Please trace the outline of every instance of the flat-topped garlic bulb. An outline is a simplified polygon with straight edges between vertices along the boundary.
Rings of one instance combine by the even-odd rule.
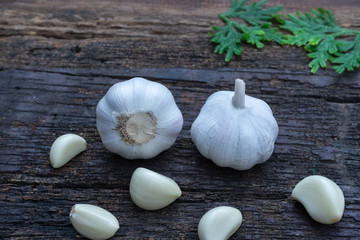
[[[174,143],[183,125],[183,118],[181,113],[175,102],[174,98],[170,91],[162,84],[150,81],[143,78],[136,77],[126,81],[118,83],[112,86],[98,104],[96,110],[96,114],[97,128],[101,136],[102,141],[105,147],[110,151],[128,159],[146,159],[154,157],[163,151],[171,147]]]
[[[208,98],[199,115],[191,126],[191,137],[197,148],[204,157],[208,158],[221,167],[230,167],[239,170],[244,170],[249,169],[256,164],[262,163],[268,160],[272,154],[274,147],[274,143],[278,134],[278,126],[270,108],[264,101],[247,95],[245,95],[245,83],[241,79],[236,79],[235,84],[235,92],[229,91],[220,91],[213,94]]]

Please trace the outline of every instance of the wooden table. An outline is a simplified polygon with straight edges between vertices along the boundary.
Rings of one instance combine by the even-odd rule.
[[[243,214],[243,225],[230,239],[360,239],[360,70],[340,75],[329,69],[311,74],[307,66],[309,61],[304,49],[270,43],[260,50],[244,44],[244,54],[225,64],[224,57],[213,53],[214,47],[210,40],[211,25],[221,25],[218,14],[228,9],[231,1],[174,1],[127,0],[85,1],[49,1],[37,0],[9,1],[5,0],[0,2],[0,113],[1,144],[0,173],[0,239],[76,239],[81,237],[72,226],[68,217],[71,207],[78,202],[97,205],[109,210],[119,219],[120,228],[113,239],[197,239],[197,225],[202,215],[214,206],[227,205],[237,207]],[[111,85],[136,76],[141,76],[163,84],[171,90],[184,117],[184,127],[174,145],[168,150],[151,160],[127,160],[109,152],[104,148],[96,128],[95,109],[98,102]],[[190,127],[208,96],[219,90],[232,90],[235,77],[246,80],[248,94],[265,100],[271,107],[279,125],[279,134],[274,152],[270,160],[247,171],[239,171],[219,167],[200,155],[190,137]],[[346,204],[343,220],[333,225],[322,225],[312,220],[302,205],[291,199],[290,195],[296,183],[305,177],[314,174],[326,176],[336,182],[344,192]],[[173,178],[184,192],[177,201],[162,210],[146,211],[135,206],[129,196],[129,181],[134,170],[139,167],[145,167]],[[284,13],[303,12],[320,6],[332,10],[339,25],[360,30],[360,3],[356,0],[293,1],[277,0],[268,2],[267,6],[284,4]],[[53,169],[49,162],[49,152],[52,142],[59,136],[66,133],[77,133],[88,141],[88,149],[60,169]]]

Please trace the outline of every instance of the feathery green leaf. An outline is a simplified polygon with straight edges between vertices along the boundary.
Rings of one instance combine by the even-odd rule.
[[[300,13],[293,15],[289,14],[283,25],[279,26],[289,31],[293,34],[291,35],[287,35],[285,42],[290,45],[303,46],[309,52],[308,57],[313,59],[309,65],[313,74],[320,68],[324,68],[328,65],[333,64],[332,68],[334,68],[339,74],[346,70],[351,71],[360,66],[360,31],[356,31],[340,27],[336,24],[334,16],[330,11],[319,8],[318,10],[312,9],[304,14]],[[353,37],[353,40],[338,39],[344,37]]]
[[[316,73],[319,68],[323,68],[330,66],[340,74],[346,71],[352,71],[356,68],[360,68],[360,31],[351,30],[338,26],[334,17],[331,11],[320,8],[316,10],[312,9],[308,12],[303,13],[289,14],[286,17],[278,14],[282,9],[282,5],[268,8],[263,8],[268,0],[263,0],[259,2],[248,3],[250,0],[233,0],[231,7],[228,11],[219,15],[225,24],[223,27],[213,27],[214,32],[209,34],[212,36],[211,41],[217,44],[214,51],[215,53],[222,54],[226,53],[225,61],[229,62],[234,54],[239,56],[242,52],[241,44],[244,43],[252,44],[258,48],[263,48],[266,41],[273,41],[279,44],[287,44],[305,48],[308,52],[308,56],[311,60],[309,64],[312,73]],[[288,35],[283,35],[277,28],[272,25],[273,20],[277,21],[280,27],[292,33]]]
[[[241,42],[245,42],[254,45],[258,48],[262,48],[265,41],[274,41],[280,44],[283,44],[283,35],[277,31],[277,28],[273,28],[270,22],[275,16],[277,12],[281,11],[282,6],[278,6],[265,9],[262,6],[268,1],[266,0],[256,3],[246,4],[249,0],[233,0],[230,10],[218,16],[224,21],[226,25],[222,27],[213,27],[214,33],[209,34],[214,37],[210,40],[218,45],[215,48],[214,52],[221,54],[226,53],[225,61],[229,62],[234,54],[239,55],[242,53]]]

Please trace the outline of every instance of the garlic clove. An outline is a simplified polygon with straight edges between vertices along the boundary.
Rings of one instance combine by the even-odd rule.
[[[163,208],[167,206],[173,202],[181,196],[181,190],[175,181],[168,177],[145,168],[137,168],[134,172],[131,178],[129,191],[132,200],[137,206],[146,210],[157,210]]]
[[[344,210],[345,204],[344,196],[342,191],[338,185],[331,180],[325,177],[317,175],[313,175],[305,178],[298,183],[293,190],[292,194],[292,198],[300,202],[305,208],[311,217],[316,221],[325,224],[332,224],[338,222],[342,218]]]
[[[96,109],[96,117],[97,127],[104,145],[108,150],[121,156],[128,159],[147,159],[152,158],[173,145],[183,125],[183,118],[181,113],[175,102],[174,98],[170,91],[162,84],[150,81],[143,78],[136,77],[126,81],[113,85],[99,102]]]
[[[90,239],[96,240],[99,239],[107,239],[113,236],[119,228],[119,223],[115,216],[108,211],[100,207],[88,204],[77,204],[72,207],[70,214],[70,219],[72,224],[77,231],[82,235]]]
[[[232,207],[226,206],[221,206],[212,209],[202,216],[198,226],[198,235],[201,240],[224,240],[228,239],[231,235],[237,231],[240,226],[242,222],[242,216],[241,212],[237,209]]]
[[[64,134],[56,139],[52,145],[50,152],[50,161],[51,165],[55,168],[60,168],[81,152],[86,150],[86,143],[85,139],[75,134]]]
[[[268,104],[261,100],[247,95],[245,95],[245,83],[241,79],[236,79],[235,84],[235,91],[219,91],[211,95],[207,100],[191,127],[191,137],[197,148],[202,155],[222,167],[230,167],[239,170],[245,170],[249,169],[255,165],[267,161],[272,155],[274,148],[274,144],[278,134],[278,126],[276,121]]]

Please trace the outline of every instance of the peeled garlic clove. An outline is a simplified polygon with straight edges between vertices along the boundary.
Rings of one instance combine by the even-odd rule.
[[[136,205],[146,210],[157,210],[167,206],[181,196],[181,190],[174,180],[168,177],[147,169],[145,168],[137,168],[134,172],[131,178],[130,185],[130,194],[131,198]]]
[[[338,185],[331,180],[325,177],[317,175],[313,175],[305,178],[298,183],[294,188],[291,197],[300,202],[305,208],[309,214],[315,221],[325,224],[330,224],[338,222],[342,218],[344,210],[345,204],[344,196],[342,191]]]
[[[85,204],[77,204],[72,207],[70,214],[70,219],[72,224],[77,231],[82,235],[90,239],[96,240],[99,239],[107,239],[113,236],[119,228],[119,223],[115,216],[108,211],[102,208],[93,205]]]
[[[60,168],[81,152],[86,150],[86,140],[81,137],[77,135],[73,134],[64,134],[56,139],[52,145],[50,152],[50,161],[51,165],[55,168]]]
[[[170,91],[162,84],[150,81],[143,78],[136,77],[126,81],[118,83],[112,86],[98,104],[96,110],[96,115],[97,127],[104,145],[108,150],[121,156],[128,159],[146,159],[154,157],[163,151],[171,147],[174,143],[183,125],[183,118],[181,113],[175,102],[174,98]]]
[[[278,126],[270,108],[264,101],[247,95],[245,95],[245,84],[243,80],[236,79],[235,84],[235,91],[220,91],[213,94],[208,98],[199,115],[191,126],[191,137],[200,153],[205,157],[210,159],[216,164],[222,167],[230,167],[239,170],[244,170],[249,169],[255,165],[267,161],[271,156],[274,149],[274,144],[278,134]]]
[[[212,209],[202,216],[198,226],[198,235],[201,240],[225,240],[229,238],[233,233],[235,233],[240,226],[242,222],[242,216],[241,212],[237,209],[232,207],[226,206],[221,206]]]

